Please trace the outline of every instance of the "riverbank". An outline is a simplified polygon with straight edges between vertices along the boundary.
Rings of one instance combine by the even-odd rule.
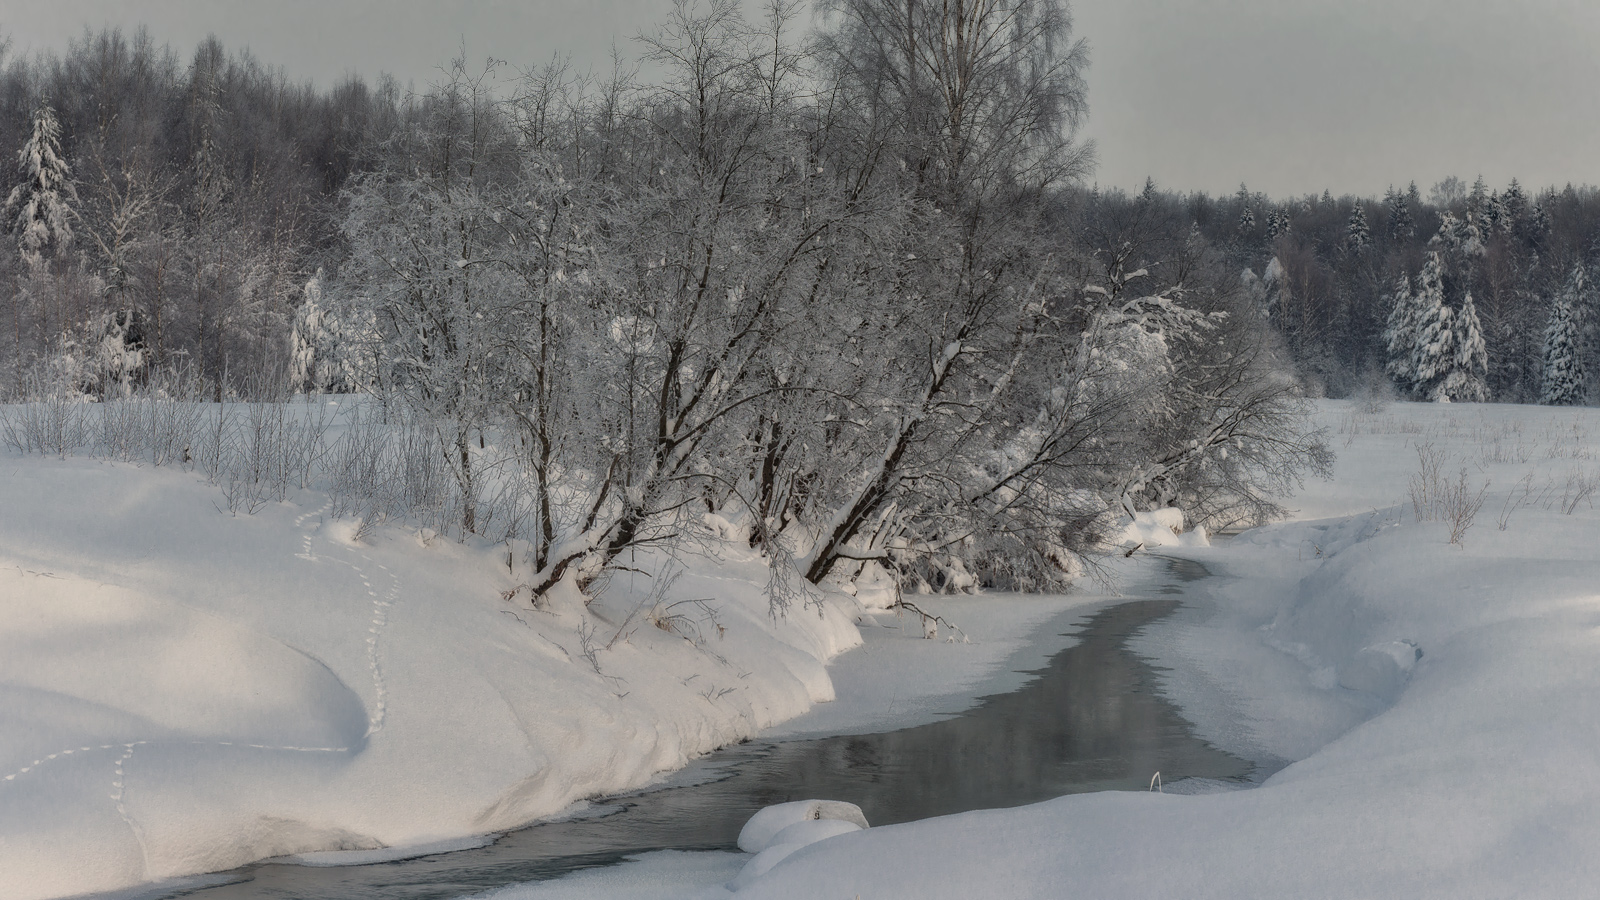
[[[501,598],[517,581],[505,546],[464,544],[415,530],[334,519],[324,496],[307,491],[230,516],[219,489],[182,470],[7,454],[0,464],[0,889],[7,900],[28,900],[123,888],[283,855],[428,846],[519,826],[588,797],[634,788],[719,746],[736,742],[834,697],[825,662],[860,642],[850,598],[809,593],[785,619],[768,615],[765,562],[736,548],[681,564],[642,555],[587,606],[572,592],[537,610]]]
[[[1373,414],[1328,402],[1320,413],[1341,456],[1333,482],[1307,486],[1298,519],[1249,532],[1221,547],[1182,550],[1219,573],[1191,611],[1152,628],[1137,645],[1169,669],[1165,688],[1204,735],[1224,749],[1270,755],[1286,765],[1257,789],[1197,796],[1127,793],[1077,795],[1014,810],[976,812],[843,836],[807,847],[737,894],[740,898],[865,897],[881,898],[1228,897],[1589,897],[1600,873],[1592,848],[1600,841],[1600,756],[1600,517],[1583,488],[1600,480],[1600,416],[1591,410],[1396,404]],[[1421,521],[1407,494],[1426,480],[1428,454],[1441,454],[1440,476],[1484,501],[1457,544],[1446,521]]]
[[[1032,664],[1069,641],[1056,637],[1095,597],[929,598],[928,610],[964,627],[925,641],[920,617],[859,609],[849,597],[812,593],[784,619],[768,616],[764,562],[733,547],[670,561],[640,556],[586,607],[572,594],[541,610],[500,599],[518,581],[504,546],[461,544],[423,532],[333,519],[322,495],[307,491],[236,516],[223,511],[218,489],[183,471],[94,461],[6,455],[0,473],[0,844],[0,896],[22,900],[118,889],[227,869],[268,857],[311,855],[317,863],[353,863],[481,842],[482,836],[559,813],[586,797],[640,788],[712,750],[787,724],[782,734],[905,726],[956,711],[1019,680],[1004,663]],[[837,702],[827,663],[835,658],[850,692]]]

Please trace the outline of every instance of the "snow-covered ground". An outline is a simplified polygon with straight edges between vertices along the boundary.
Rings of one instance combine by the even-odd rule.
[[[216,488],[180,470],[7,454],[0,461],[0,895],[11,900],[104,890],[299,852],[405,847],[509,828],[558,811],[585,796],[634,787],[699,755],[788,719],[834,696],[824,662],[861,641],[850,612],[832,600],[774,622],[768,615],[761,560],[733,555],[690,560],[664,593],[651,594],[646,576],[624,573],[586,612],[575,597],[547,612],[506,603],[499,594],[514,584],[503,546],[474,547],[386,527],[358,537],[353,522],[329,520],[320,494],[230,517]],[[640,559],[637,568],[663,572],[663,560]]]
[[[313,494],[239,518],[216,511],[216,489],[181,471],[6,456],[0,478],[0,896],[46,897],[225,867],[268,855],[425,844],[508,827],[593,793],[636,785],[704,750],[790,719],[789,734],[909,724],[1005,684],[1000,661],[1042,655],[1040,639],[1087,609],[1089,598],[1030,602],[954,598],[939,610],[972,632],[974,644],[916,641],[916,626],[858,628],[844,601],[771,623],[756,559],[697,560],[675,580],[666,602],[714,597],[715,618],[694,602],[674,631],[622,625],[649,597],[646,584],[618,584],[590,610],[510,611],[497,594],[512,583],[499,547],[471,547],[384,528],[356,540],[349,525],[326,521]],[[1103,793],[842,834],[801,849],[736,892],[738,897],[1589,897],[1600,877],[1600,543],[1600,412],[1496,406],[1394,404],[1376,413],[1328,402],[1319,411],[1339,458],[1335,479],[1306,485],[1295,518],[1213,546],[1164,549],[1200,560],[1218,576],[1196,584],[1189,606],[1136,640],[1168,669],[1167,690],[1209,741],[1282,769],[1257,789],[1202,795]],[[724,897],[748,855],[662,853],[612,869],[504,891],[502,897]],[[1435,494],[1461,484],[1483,503],[1457,545],[1446,522],[1419,521],[1408,495],[1422,466],[1419,448],[1438,460]],[[861,641],[833,672],[841,702],[808,708],[835,695],[824,662]]]
[[[916,724],[1016,684],[1016,673],[1069,642],[1058,635],[1103,597],[925,598],[928,610],[968,627],[930,643],[918,618],[862,609],[836,594],[776,622],[768,615],[764,563],[735,551],[633,559],[586,610],[574,595],[545,611],[500,599],[516,581],[503,546],[471,546],[392,526],[359,533],[355,522],[331,519],[326,496],[308,491],[248,514],[229,515],[219,489],[182,470],[7,453],[0,463],[0,898],[57,897],[224,869],[266,857],[293,856],[308,864],[348,864],[483,843],[480,836],[554,814],[586,796],[635,788],[719,746],[783,725],[784,733],[831,733]],[[855,646],[839,663],[848,694],[836,702],[827,662]]]
[[[1340,456],[1334,479],[1305,486],[1294,518],[1209,548],[1163,549],[1200,560],[1218,576],[1194,585],[1187,608],[1138,637],[1136,646],[1168,667],[1167,690],[1208,740],[1281,769],[1257,789],[1200,795],[1129,793],[1081,794],[1014,810],[983,811],[842,835],[805,847],[735,893],[724,888],[750,856],[651,854],[617,868],[498,892],[495,900],[642,897],[747,898],[1372,897],[1594,897],[1600,877],[1600,605],[1600,517],[1590,493],[1600,482],[1600,413],[1590,410],[1394,404],[1376,413],[1324,402],[1318,414]],[[1408,494],[1421,470],[1418,448],[1440,456],[1440,477],[1484,498],[1469,529],[1452,545],[1448,523],[1418,520]]]
[[[1600,610],[1600,515],[1584,492],[1600,472],[1600,416],[1591,410],[1395,404],[1376,414],[1329,402],[1319,412],[1340,457],[1333,481],[1307,485],[1295,520],[1246,533],[1224,547],[1180,550],[1219,572],[1197,608],[1153,629],[1139,644],[1171,668],[1168,688],[1205,735],[1226,748],[1289,764],[1257,789],[1196,796],[1117,793],[1077,795],[1017,810],[978,812],[839,836],[805,848],[738,893],[740,898],[1200,897],[1594,897],[1600,882]],[[1474,521],[1456,545],[1445,522],[1418,522],[1408,496],[1420,446],[1443,454],[1442,475],[1458,484],[1463,467],[1470,495],[1489,485]]]

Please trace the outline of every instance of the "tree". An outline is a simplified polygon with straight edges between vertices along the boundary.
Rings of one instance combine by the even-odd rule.
[[[1412,210],[1412,205],[1407,195],[1391,188],[1384,199],[1389,211],[1388,220],[1388,231],[1391,237],[1401,240],[1407,240],[1415,234],[1415,223]]]
[[[69,167],[60,149],[60,128],[53,108],[47,103],[40,103],[33,114],[31,133],[18,152],[18,161],[23,177],[8,196],[4,211],[9,216],[14,215],[11,224],[24,258],[31,265],[38,266],[44,254],[50,251],[60,253],[72,244],[74,215],[67,201],[77,199]]]
[[[1418,289],[1413,300],[1416,309],[1412,358],[1414,374],[1413,392],[1422,399],[1447,402],[1450,398],[1443,390],[1447,378],[1454,371],[1457,353],[1457,341],[1454,329],[1454,312],[1444,301],[1443,264],[1440,252],[1430,252],[1423,270],[1418,279]]]
[[[1415,355],[1424,309],[1408,275],[1402,272],[1393,279],[1390,295],[1390,309],[1383,335],[1387,357],[1386,372],[1401,390],[1408,393],[1412,392],[1418,382]]]
[[[861,560],[886,560],[893,544],[923,557],[972,539],[974,522],[964,516],[961,479],[973,472],[974,455],[994,446],[985,417],[1004,401],[1041,335],[1051,250],[1041,242],[1043,197],[1084,170],[1089,151],[1072,139],[1085,108],[1081,73],[1086,61],[1084,44],[1072,42],[1065,4],[1052,0],[957,0],[939,5],[880,0],[838,0],[830,5],[838,25],[824,46],[841,95],[858,115],[859,134],[884,134],[883,147],[900,165],[868,168],[874,157],[857,156],[856,171],[907,192],[919,227],[891,270],[879,276],[871,319],[899,321],[880,338],[877,413],[862,418],[861,470],[838,479],[802,565],[807,578],[815,583]]]
[[[1351,214],[1346,225],[1345,245],[1350,252],[1360,254],[1372,244],[1364,206],[1362,202],[1358,201],[1353,204]]]
[[[1451,369],[1439,387],[1438,395],[1453,402],[1482,402],[1488,399],[1487,376],[1487,350],[1472,295],[1469,291],[1464,295],[1461,308],[1455,311],[1452,318],[1453,337],[1455,346]]]
[[[1586,277],[1582,264],[1574,264],[1566,283],[1554,300],[1545,334],[1542,356],[1542,372],[1539,404],[1561,406],[1581,405],[1585,402],[1586,382],[1579,346],[1578,314],[1586,288]]]

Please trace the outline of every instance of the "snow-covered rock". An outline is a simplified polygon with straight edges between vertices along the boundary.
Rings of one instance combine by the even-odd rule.
[[[868,823],[862,811],[857,805],[842,801],[820,800],[802,800],[768,806],[754,814],[742,828],[737,842],[740,849],[748,853],[760,853],[776,842],[775,838],[792,826],[827,821],[836,821],[850,824],[859,829],[868,828]],[[809,833],[802,829],[793,833],[797,835]]]

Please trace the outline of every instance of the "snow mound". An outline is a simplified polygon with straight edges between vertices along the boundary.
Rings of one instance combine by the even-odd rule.
[[[1339,670],[1338,683],[1342,687],[1390,698],[1394,697],[1404,685],[1416,663],[1423,655],[1420,647],[1408,640],[1396,640],[1365,647],[1352,657],[1348,663]]]
[[[749,820],[741,831],[738,843],[741,849],[756,854],[727,886],[731,890],[738,890],[750,884],[797,851],[826,839],[863,830],[869,826],[859,806],[841,801],[808,800],[774,805],[760,810]]]
[[[836,596],[813,593],[787,618],[770,615],[766,560],[737,544],[710,556],[642,551],[590,598],[563,584],[544,609],[502,599],[528,574],[506,547],[332,519],[327,496],[304,491],[245,516],[219,513],[217,489],[189,473],[83,460],[7,456],[0,474],[0,800],[0,898],[26,900],[117,890],[282,856],[310,864],[386,860],[429,847],[454,847],[558,813],[581,798],[620,793],[834,698],[826,661],[862,641]]]
[[[792,825],[831,820],[853,824],[858,829],[868,828],[868,823],[862,811],[857,805],[842,801],[818,800],[813,799],[776,804],[762,809],[752,816],[741,830],[737,843],[740,849],[748,853],[760,853],[774,844],[777,837]]]
[[[1120,537],[1116,543],[1124,547],[1141,547],[1148,549],[1166,546],[1185,547],[1204,547],[1210,545],[1205,529],[1199,526],[1185,532],[1185,517],[1182,510],[1174,507],[1165,508],[1137,513],[1133,519],[1124,526]]]

